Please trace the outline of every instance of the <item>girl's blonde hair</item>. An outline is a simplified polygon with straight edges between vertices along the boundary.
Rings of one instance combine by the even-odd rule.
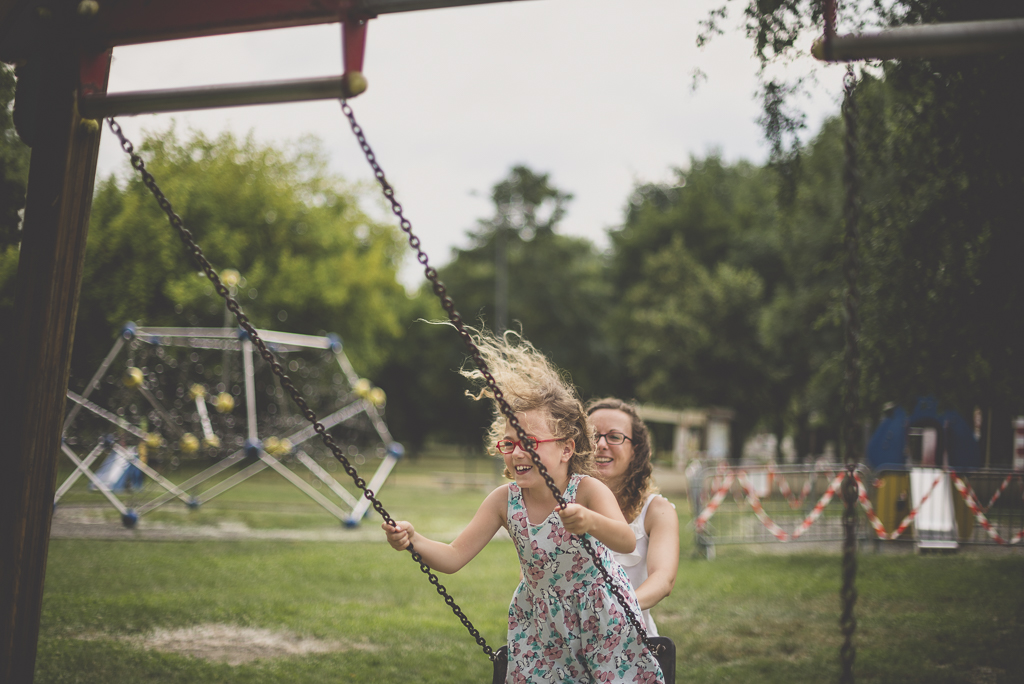
[[[594,445],[592,428],[583,406],[571,382],[540,352],[520,334],[508,330],[499,337],[487,331],[480,331],[469,328],[470,333],[498,388],[515,413],[541,409],[549,415],[548,426],[555,438],[575,440],[574,452],[568,463],[568,474],[592,474]],[[467,391],[467,395],[477,400],[487,398],[492,400],[493,418],[487,437],[488,452],[497,456],[496,442],[504,437],[506,420],[499,404],[479,369],[464,367],[460,373],[481,387],[477,393]],[[506,467],[503,475],[510,480],[515,478]]]

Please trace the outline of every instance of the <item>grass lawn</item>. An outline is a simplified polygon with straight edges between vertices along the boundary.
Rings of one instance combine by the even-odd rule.
[[[36,683],[189,682],[259,683],[264,682],[490,682],[490,662],[407,555],[392,551],[381,542],[120,542],[56,539],[50,545]],[[693,558],[687,501],[669,492],[682,518],[682,559],[675,591],[653,611],[662,633],[674,639],[678,647],[677,679],[681,682],[838,682],[840,557],[832,553],[765,553],[755,547],[721,547],[714,562]],[[855,673],[858,682],[1020,684],[1024,677],[1024,556],[1017,548],[998,552],[966,551],[955,555],[861,554],[859,560]],[[340,650],[258,660],[234,665],[147,649],[124,638],[197,625],[219,625],[273,630],[341,644]],[[401,462],[380,496],[394,517],[412,519],[425,533],[449,537],[469,520],[484,491],[441,487],[434,471],[465,471],[464,462]],[[338,526],[337,522],[285,482],[268,473],[189,514],[168,506],[163,521],[202,525],[226,519],[256,528]],[[507,604],[518,580],[518,562],[508,541],[491,543],[467,569],[441,580],[494,649],[504,642]],[[479,473],[490,472],[490,465],[480,461]],[[363,529],[378,525],[370,518]]]

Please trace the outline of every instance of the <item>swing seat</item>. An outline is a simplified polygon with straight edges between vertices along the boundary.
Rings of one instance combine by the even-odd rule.
[[[675,684],[676,647],[673,641],[667,637],[659,636],[650,638],[651,644],[657,649],[656,656],[664,676],[665,684]],[[502,646],[495,654],[492,684],[504,684],[506,679],[508,659],[508,651],[507,646]]]

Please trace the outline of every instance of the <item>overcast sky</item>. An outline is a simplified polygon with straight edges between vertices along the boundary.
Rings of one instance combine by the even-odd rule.
[[[381,16],[369,23],[364,71],[369,90],[350,103],[433,263],[440,266],[450,258],[452,246],[466,246],[465,232],[491,213],[489,190],[517,163],[548,174],[556,186],[575,195],[561,230],[607,245],[606,230],[621,223],[624,205],[635,183],[672,180],[672,168],[686,166],[690,157],[718,151],[728,160],[764,161],[768,152],[758,127],[757,62],[736,17],[729,20],[730,32],[697,49],[698,21],[722,0],[530,0]],[[339,27],[331,25],[115,48],[109,91],[114,92],[334,75],[341,72]],[[138,140],[144,131],[165,130],[175,119],[180,131],[253,133],[262,142],[282,143],[312,133],[322,139],[333,170],[350,180],[373,180],[336,101],[329,101],[119,118],[128,137]],[[809,56],[785,67],[795,75],[816,68],[820,84],[803,103],[812,132],[837,109],[843,67],[817,67]],[[100,175],[125,170],[124,153],[105,129],[99,160]],[[410,257],[401,274],[406,285],[416,284],[421,274]],[[694,90],[695,69],[707,76]]]

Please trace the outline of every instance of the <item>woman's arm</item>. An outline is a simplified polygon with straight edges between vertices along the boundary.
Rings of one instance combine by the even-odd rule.
[[[406,521],[396,521],[396,527],[390,527],[385,523],[381,526],[387,534],[388,541],[396,550],[404,550],[411,543],[429,567],[441,573],[450,574],[458,571],[477,555],[494,536],[498,529],[505,525],[508,485],[503,485],[490,493],[481,505],[469,524],[450,545],[432,540],[416,532],[413,526]]]
[[[649,541],[647,560],[648,577],[635,591],[642,610],[649,609],[669,595],[675,583],[679,560],[679,526],[678,517],[674,508],[668,500],[659,496],[650,503],[645,520]]]
[[[636,541],[635,536],[621,513],[614,495],[608,487],[595,478],[587,477],[581,480],[577,488],[576,504],[570,504],[563,510],[558,511],[563,523],[568,531],[578,535],[589,534],[600,541],[611,550],[620,553],[630,553],[635,550]]]

